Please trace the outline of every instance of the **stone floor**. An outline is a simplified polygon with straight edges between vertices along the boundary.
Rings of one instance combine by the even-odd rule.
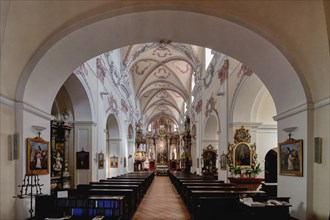
[[[189,213],[179,194],[177,193],[168,176],[155,176],[153,182],[144,197],[141,203],[133,216],[133,220],[190,220],[191,218]]]

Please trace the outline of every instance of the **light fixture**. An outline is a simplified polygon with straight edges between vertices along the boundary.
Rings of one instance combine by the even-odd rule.
[[[287,132],[290,140],[291,138],[292,132],[298,127],[287,127],[289,128],[284,128],[283,131]]]
[[[40,139],[41,131],[42,131],[46,129],[46,128],[41,126],[33,125],[32,128],[36,130],[38,132],[38,136]]]

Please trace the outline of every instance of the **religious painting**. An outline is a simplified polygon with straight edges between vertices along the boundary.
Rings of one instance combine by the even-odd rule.
[[[110,158],[110,167],[113,168],[118,168],[118,157],[114,156],[113,156],[111,157]]]
[[[49,174],[50,161],[49,156],[49,142],[46,141],[39,137],[35,137],[37,138],[27,138],[27,162],[28,160],[27,167],[27,174],[35,174],[42,175]]]
[[[278,149],[279,151],[279,165],[280,169],[279,173],[280,175],[293,176],[303,176],[303,141],[302,139],[296,140],[291,138],[282,143],[279,143]]]
[[[104,155],[101,150],[101,153],[98,154],[98,169],[103,169],[104,167]]]
[[[249,145],[245,143],[239,143],[234,150],[234,158],[235,158],[234,162],[234,166],[247,167],[253,166],[252,165],[252,152]]]
[[[76,152],[76,169],[89,169],[89,152],[87,152],[83,150],[79,152]]]

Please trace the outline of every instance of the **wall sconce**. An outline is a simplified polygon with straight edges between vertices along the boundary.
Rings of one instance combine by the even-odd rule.
[[[38,136],[40,139],[41,131],[42,131],[46,129],[46,128],[41,126],[33,125],[32,128],[36,130],[38,132]]]
[[[222,170],[226,170],[227,158],[226,154],[223,152],[220,156],[220,169]]]
[[[293,139],[291,138],[292,134],[292,132],[298,127],[287,127],[289,128],[284,128],[283,131],[287,132],[289,137],[289,139]]]

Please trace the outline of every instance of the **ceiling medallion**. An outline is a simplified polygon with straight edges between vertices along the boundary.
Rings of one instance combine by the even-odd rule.
[[[168,95],[165,91],[161,91],[155,96],[158,98],[167,98],[168,96]]]
[[[166,72],[166,69],[162,67],[163,68],[159,68],[157,72],[154,72],[154,76],[159,79],[165,79],[169,78],[170,74],[169,72]]]
[[[171,56],[172,55],[171,51],[166,47],[172,42],[169,40],[162,40],[158,43],[158,47],[153,51],[152,55],[157,56],[160,58],[164,58],[168,56]]]
[[[154,86],[157,87],[169,87],[169,84],[165,83],[155,83]]]
[[[147,69],[151,66],[151,63],[147,61],[140,61],[138,62],[133,64],[132,67],[132,72],[134,72],[139,75],[143,75]]]
[[[168,111],[168,107],[164,105],[158,107],[158,111]]]

